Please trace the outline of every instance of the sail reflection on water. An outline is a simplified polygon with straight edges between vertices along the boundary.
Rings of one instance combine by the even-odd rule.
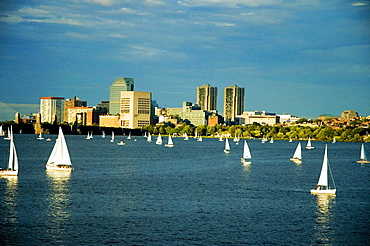
[[[333,229],[330,225],[333,218],[333,214],[330,211],[330,210],[335,202],[335,197],[331,196],[327,194],[319,194],[318,193],[316,203],[317,201],[317,206],[315,226],[315,232],[314,237],[315,243],[320,244],[329,244],[333,243],[331,241],[333,233]]]
[[[48,200],[49,202],[48,225],[47,233],[51,238],[59,240],[62,242],[64,241],[68,241],[68,235],[69,231],[66,226],[68,222],[70,215],[68,209],[70,201],[70,190],[69,183],[71,175],[71,172],[64,172],[52,170],[47,170],[46,172],[49,183],[50,191]]]
[[[4,190],[3,204],[1,204],[0,209],[1,213],[0,220],[1,225],[0,228],[3,232],[1,235],[2,239],[5,243],[5,245],[12,245],[15,239],[14,236],[16,233],[19,215],[18,214],[18,206],[19,208],[18,201],[18,176],[3,176],[2,179],[6,181],[6,186]],[[5,226],[6,230],[3,230],[3,226]]]

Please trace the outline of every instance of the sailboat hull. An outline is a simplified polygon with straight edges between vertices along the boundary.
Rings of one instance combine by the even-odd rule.
[[[336,191],[336,189],[331,189],[323,190],[314,189],[310,190],[310,193],[313,194],[326,194],[335,195]]]
[[[297,158],[291,158],[290,161],[292,161],[296,163],[297,164],[301,164],[302,162],[303,161]]]
[[[248,161],[244,158],[241,158],[241,163],[244,165],[249,165],[253,162],[250,161]]]
[[[46,167],[47,170],[55,170],[68,171],[72,171],[73,169],[71,165],[65,164],[47,164]]]
[[[356,162],[362,164],[366,163],[370,163],[370,161],[364,160],[360,160]]]
[[[0,176],[17,176],[18,174],[18,170],[0,170]]]

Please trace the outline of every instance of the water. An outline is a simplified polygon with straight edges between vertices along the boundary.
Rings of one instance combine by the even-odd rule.
[[[299,166],[290,161],[298,142],[277,141],[263,144],[258,140],[248,141],[253,157],[250,167],[243,167],[240,162],[243,146],[231,142],[231,154],[223,153],[224,143],[214,139],[203,139],[202,143],[194,140],[184,141],[180,138],[174,138],[175,148],[168,148],[147,142],[143,137],[135,137],[124,146],[109,142],[110,138],[102,139],[99,135],[87,141],[84,136],[65,136],[75,170],[69,175],[45,171],[45,164],[54,144],[55,136],[51,142],[36,141],[37,135],[14,135],[20,163],[19,178],[0,178],[0,245],[152,245],[366,245],[370,239],[369,233],[370,185],[369,165],[358,164],[361,143],[328,143],[329,159],[337,187],[337,196],[333,198],[311,195],[308,191],[316,186],[321,168],[325,143],[313,141],[314,150],[303,149],[303,162]],[[8,141],[0,140],[0,159],[2,168],[6,166],[9,145]],[[364,146],[369,151],[369,144]]]

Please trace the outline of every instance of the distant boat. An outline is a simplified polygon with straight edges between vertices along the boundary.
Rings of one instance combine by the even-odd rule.
[[[224,152],[226,153],[230,153],[230,145],[228,139],[229,138],[226,138]]]
[[[111,138],[110,142],[114,142],[114,140],[115,136],[113,131],[112,130]]]
[[[334,136],[332,143],[336,143],[336,138]]]
[[[292,138],[290,138],[289,142],[293,142]]]
[[[263,143],[267,142],[267,139],[264,135],[261,141],[261,143]]]
[[[171,135],[168,135],[168,143],[164,145],[167,147],[174,147],[173,141]]]
[[[40,133],[38,138],[36,139],[39,140],[43,140],[45,138],[42,137],[42,133]]]
[[[364,144],[363,143],[361,147],[360,160],[356,162],[358,163],[362,163],[360,164],[366,163],[370,163],[370,161],[367,160],[366,154],[364,146]]]
[[[157,138],[156,143],[157,145],[161,145],[163,141],[162,142],[162,138],[160,134],[160,132]]]
[[[241,163],[244,165],[248,165],[252,163],[253,162],[246,160],[252,158],[249,147],[246,140],[245,139],[244,144],[243,155],[241,159]]]
[[[150,132],[148,132],[147,141],[150,142],[152,141],[152,138]]]
[[[187,133],[185,131],[184,135],[184,139],[182,139],[186,141],[189,140]]]
[[[130,132],[127,138],[129,141],[131,138],[131,132]]]
[[[199,136],[197,140],[198,141],[202,141],[202,136]]]
[[[326,194],[335,195],[336,191],[334,180],[331,172],[329,163],[328,159],[327,150],[327,144],[325,147],[325,150],[323,162],[321,172],[318,183],[317,182],[316,189],[313,189],[309,191],[313,194]],[[332,189],[329,187],[328,176],[328,168],[333,183],[334,189]]]
[[[71,171],[73,170],[68,149],[63,132],[61,127],[60,126],[58,137],[46,165],[46,169],[50,170],[54,170]]]
[[[289,160],[295,162],[297,164],[301,164],[302,162],[302,158],[301,143],[299,142],[295,151],[292,158]]]
[[[11,140],[10,134],[10,130],[8,126],[7,137],[4,137],[4,140]]]
[[[92,133],[91,131],[91,133],[88,131],[86,139],[92,139],[93,138]]]
[[[18,174],[18,159],[15,146],[14,144],[12,128],[8,134],[10,137],[10,148],[9,153],[8,168],[4,170],[2,169],[0,169],[0,176],[17,176]]]
[[[1,124],[0,129],[0,136],[4,136],[5,134],[4,129],[3,131],[3,127]]]
[[[308,141],[306,147],[306,149],[314,149],[313,145],[312,147],[310,136],[308,139]]]
[[[219,138],[219,141],[224,141],[222,137],[222,134]]]
[[[116,143],[118,144],[116,145],[125,145],[124,139],[121,139],[121,141]]]
[[[274,143],[273,136],[270,141],[270,143]]]
[[[106,131],[102,131],[102,138],[105,138],[106,137],[105,132]]]

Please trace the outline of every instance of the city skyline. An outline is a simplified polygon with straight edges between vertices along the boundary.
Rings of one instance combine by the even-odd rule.
[[[137,1],[123,0],[39,1],[31,0],[24,3],[9,1],[0,3],[2,9],[0,38],[0,102],[12,104],[23,104],[30,107],[39,103],[39,98],[51,96],[70,98],[77,96],[92,106],[109,99],[109,87],[116,77],[135,78],[135,91],[150,91],[161,107],[176,107],[184,101],[196,102],[194,88],[206,84],[221,88],[234,84],[245,88],[244,111],[264,110],[269,112],[286,113],[308,118],[315,118],[322,114],[338,115],[345,110],[354,110],[363,116],[369,115],[370,72],[369,65],[370,44],[369,19],[369,1],[281,1],[187,0],[179,1],[155,0]],[[218,95],[218,111],[222,114],[223,97]]]

